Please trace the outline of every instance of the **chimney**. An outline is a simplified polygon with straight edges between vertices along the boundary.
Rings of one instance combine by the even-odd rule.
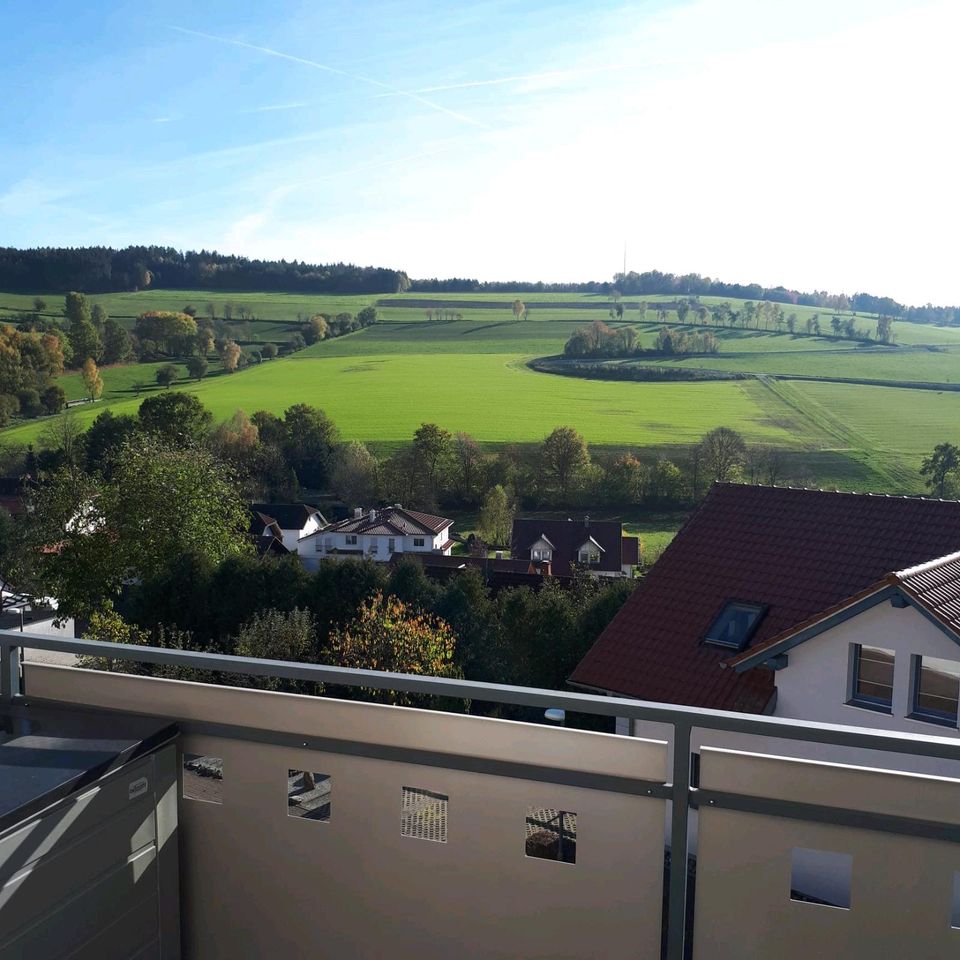
[[[363,512],[362,508],[358,507],[354,509],[354,519],[361,519]]]
[[[376,510],[371,508],[368,515],[368,520],[373,523],[376,519]]]
[[[396,502],[393,506],[393,508],[397,510],[401,510],[402,508],[401,504]]]

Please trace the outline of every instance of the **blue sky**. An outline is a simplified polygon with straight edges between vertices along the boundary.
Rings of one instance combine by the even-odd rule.
[[[296,2],[3,0],[0,31],[8,40],[0,67],[0,245],[154,244],[319,261],[344,260],[404,268],[413,276],[474,276],[486,279],[607,279],[622,263],[625,243],[629,268],[700,272],[725,279],[851,292],[864,289],[915,302],[960,302],[952,232],[958,214],[955,49],[960,17],[956,0],[692,0],[688,2]]]

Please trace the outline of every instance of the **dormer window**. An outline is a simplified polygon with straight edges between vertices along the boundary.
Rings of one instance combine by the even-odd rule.
[[[705,641],[710,644],[740,650],[744,648],[755,631],[766,608],[763,605],[734,601],[727,603],[706,634]]]
[[[535,561],[550,561],[552,557],[552,551],[545,548],[534,548],[532,551],[532,559]]]

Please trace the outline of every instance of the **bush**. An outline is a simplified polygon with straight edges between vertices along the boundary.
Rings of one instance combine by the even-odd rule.
[[[19,401],[16,397],[9,394],[0,394],[0,427],[6,426],[10,420],[19,410]]]
[[[278,347],[273,343],[268,342],[264,344],[261,350],[261,353],[264,359],[268,360],[273,359],[278,355]]]
[[[58,413],[66,406],[66,398],[64,390],[60,386],[52,385],[43,391],[41,397],[41,401],[47,413],[52,414]]]
[[[187,370],[192,378],[199,381],[205,376],[209,368],[209,363],[203,356],[192,356],[186,361]]]
[[[155,375],[157,383],[164,387],[169,388],[176,379],[178,375],[178,371],[176,366],[172,364],[165,364],[157,370]]]
[[[25,417],[31,418],[39,416],[45,412],[40,395],[36,389],[26,389],[19,392],[18,397],[21,414]]]

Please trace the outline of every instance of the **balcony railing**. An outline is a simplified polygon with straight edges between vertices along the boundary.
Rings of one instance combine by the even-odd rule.
[[[920,757],[950,763],[960,761],[960,741],[690,708],[601,696],[3,632],[0,636],[0,695],[157,715],[179,720],[182,757],[179,810],[182,936],[185,957],[650,958],[725,958],[838,956],[953,957],[960,947],[960,779],[908,772]],[[665,738],[628,737],[458,714],[21,662],[23,647],[222,672],[516,705],[660,724]],[[803,757],[811,746],[832,751],[830,763]],[[757,749],[726,749],[725,736]],[[879,756],[885,769],[864,767],[864,758]]]

